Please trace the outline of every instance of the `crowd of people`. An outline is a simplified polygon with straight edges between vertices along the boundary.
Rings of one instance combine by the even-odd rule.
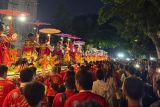
[[[74,65],[70,65],[65,69],[60,69],[63,68],[59,65],[54,67],[50,72],[43,74],[36,74],[37,67],[27,67],[21,70],[19,77],[15,77],[9,78],[7,76],[8,67],[5,65],[0,65],[0,107],[160,107],[160,79],[159,64],[158,62],[150,63],[149,67],[146,67],[146,61],[142,62],[140,68],[135,68],[133,62],[129,63],[125,63],[116,61],[109,60],[107,61],[89,62],[84,62],[84,64],[76,64],[76,70]]]

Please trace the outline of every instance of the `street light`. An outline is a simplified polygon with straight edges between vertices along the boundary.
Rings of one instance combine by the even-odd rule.
[[[152,61],[155,61],[157,59],[153,57],[150,57],[151,62]]]
[[[12,20],[12,16],[8,16],[7,18],[8,20]]]
[[[124,58],[125,54],[124,56],[124,53],[119,53],[116,55],[120,58]]]
[[[132,60],[130,58],[126,58],[127,62],[128,61]]]
[[[25,15],[21,15],[20,17],[19,15],[19,19],[21,22],[25,22],[27,19]]]
[[[36,27],[32,28],[35,30],[36,30]]]

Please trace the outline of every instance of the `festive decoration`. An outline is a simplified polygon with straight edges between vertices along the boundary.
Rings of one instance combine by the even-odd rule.
[[[21,16],[19,15],[29,16],[31,14],[27,12],[23,12],[11,9],[0,9],[0,14],[2,14],[10,16]]]
[[[47,34],[56,34],[62,32],[60,30],[51,28],[43,28],[45,29],[40,29],[39,32]]]

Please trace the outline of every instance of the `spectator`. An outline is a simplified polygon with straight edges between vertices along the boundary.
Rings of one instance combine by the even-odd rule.
[[[66,78],[70,77],[74,77],[75,76],[75,72],[73,71],[70,71],[66,72]]]
[[[144,107],[148,107],[153,103],[155,102],[157,98],[153,91],[153,87],[149,84],[144,84],[144,95],[143,96],[142,103]]]
[[[114,107],[114,102],[116,97],[117,87],[115,78],[113,76],[113,70],[111,69],[107,72],[106,79],[107,93],[106,95],[108,96],[106,96],[110,105],[110,107]]]
[[[64,93],[58,93],[55,97],[53,101],[52,107],[63,107],[65,102],[67,99],[75,94],[75,81],[74,77],[68,77],[65,82],[65,85],[66,89]]]
[[[92,87],[93,83],[92,79],[92,75],[89,71],[85,70],[81,70],[78,72],[77,73],[75,77],[76,81],[76,87],[79,92],[79,93],[74,95],[68,99],[66,101],[64,106],[67,107],[73,107],[77,105],[77,104],[82,102],[86,100],[93,100],[97,102],[99,104],[104,107],[108,107],[108,105],[103,97],[102,97],[91,92]]]
[[[157,93],[158,97],[160,98],[160,78],[156,83]],[[150,106],[151,107],[160,107],[160,100],[157,101]]]
[[[128,101],[128,107],[142,107],[141,102],[142,97],[143,93],[143,84],[142,80],[139,79],[139,78],[131,76],[132,77],[127,78],[124,82],[123,87],[123,91],[126,96],[126,97]]]
[[[45,95],[45,88],[43,84],[39,82],[34,82],[27,84],[24,88],[24,95],[27,102],[31,107],[41,107],[41,103]]]
[[[15,87],[15,85],[10,81],[6,79],[8,70],[8,67],[4,65],[0,65],[0,107],[2,107],[3,102],[8,93],[14,89]]]
[[[6,97],[5,99],[2,107],[29,107],[28,103],[27,102],[24,97],[24,89],[25,85],[33,81],[34,75],[35,77],[36,72],[34,71],[30,68],[26,68],[22,70],[21,69],[20,76],[21,81],[20,88],[15,89],[10,92]]]
[[[145,70],[145,67],[142,67],[141,70],[141,77],[143,81],[143,82],[147,82],[147,78],[148,74],[147,70]]]
[[[103,97],[106,97],[107,89],[107,86],[104,80],[104,72],[102,70],[98,70],[96,73],[96,76],[97,80],[93,82],[92,91],[94,93],[99,95]],[[107,99],[108,98],[106,98],[106,99]]]
[[[63,83],[63,79],[59,73],[61,69],[60,66],[56,66],[58,67],[54,67],[52,71],[52,73],[49,77],[45,82],[45,83],[47,87],[47,92],[46,92],[48,100],[48,106],[51,107],[52,107],[53,100],[55,96],[59,91],[59,86]]]
[[[64,82],[68,77],[74,77],[75,76],[75,72],[71,70],[72,71],[67,71],[65,74],[64,79],[63,77]]]

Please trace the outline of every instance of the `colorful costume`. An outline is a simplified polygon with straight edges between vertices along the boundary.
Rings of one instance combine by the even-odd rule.
[[[6,96],[6,98],[5,99],[2,107],[30,107],[26,100],[25,99],[24,95],[22,95],[20,89],[18,88],[13,90]]]
[[[66,63],[69,63],[71,60],[68,47],[67,46],[64,50],[64,57],[63,61]]]
[[[80,64],[84,63],[84,60],[82,55],[82,51],[79,46],[76,50],[75,57],[75,58],[76,63],[80,63]]]
[[[47,44],[43,44],[40,46],[39,59],[39,63],[41,66],[42,71],[45,71],[46,68],[48,68],[49,62],[48,58],[50,55],[50,50]]]
[[[38,56],[38,52],[37,54],[35,47],[37,45],[33,44],[35,43],[30,40],[26,40],[23,48],[22,53],[23,58],[26,58],[30,63],[32,60],[36,60]]]
[[[57,57],[60,63],[62,62],[63,55],[61,45],[61,43],[58,43],[54,50],[54,54],[58,56]]]
[[[6,43],[10,42],[9,41],[6,35],[2,34],[0,36],[0,64],[10,65],[11,61],[10,57],[9,56],[9,50],[6,46]]]
[[[40,55],[38,56],[42,57],[45,56],[49,56],[50,54],[50,50],[48,45],[46,44],[42,44],[40,47]]]
[[[15,86],[11,81],[3,79],[4,78],[0,78],[0,107],[2,107],[3,102],[8,93],[14,89],[15,87]]]

